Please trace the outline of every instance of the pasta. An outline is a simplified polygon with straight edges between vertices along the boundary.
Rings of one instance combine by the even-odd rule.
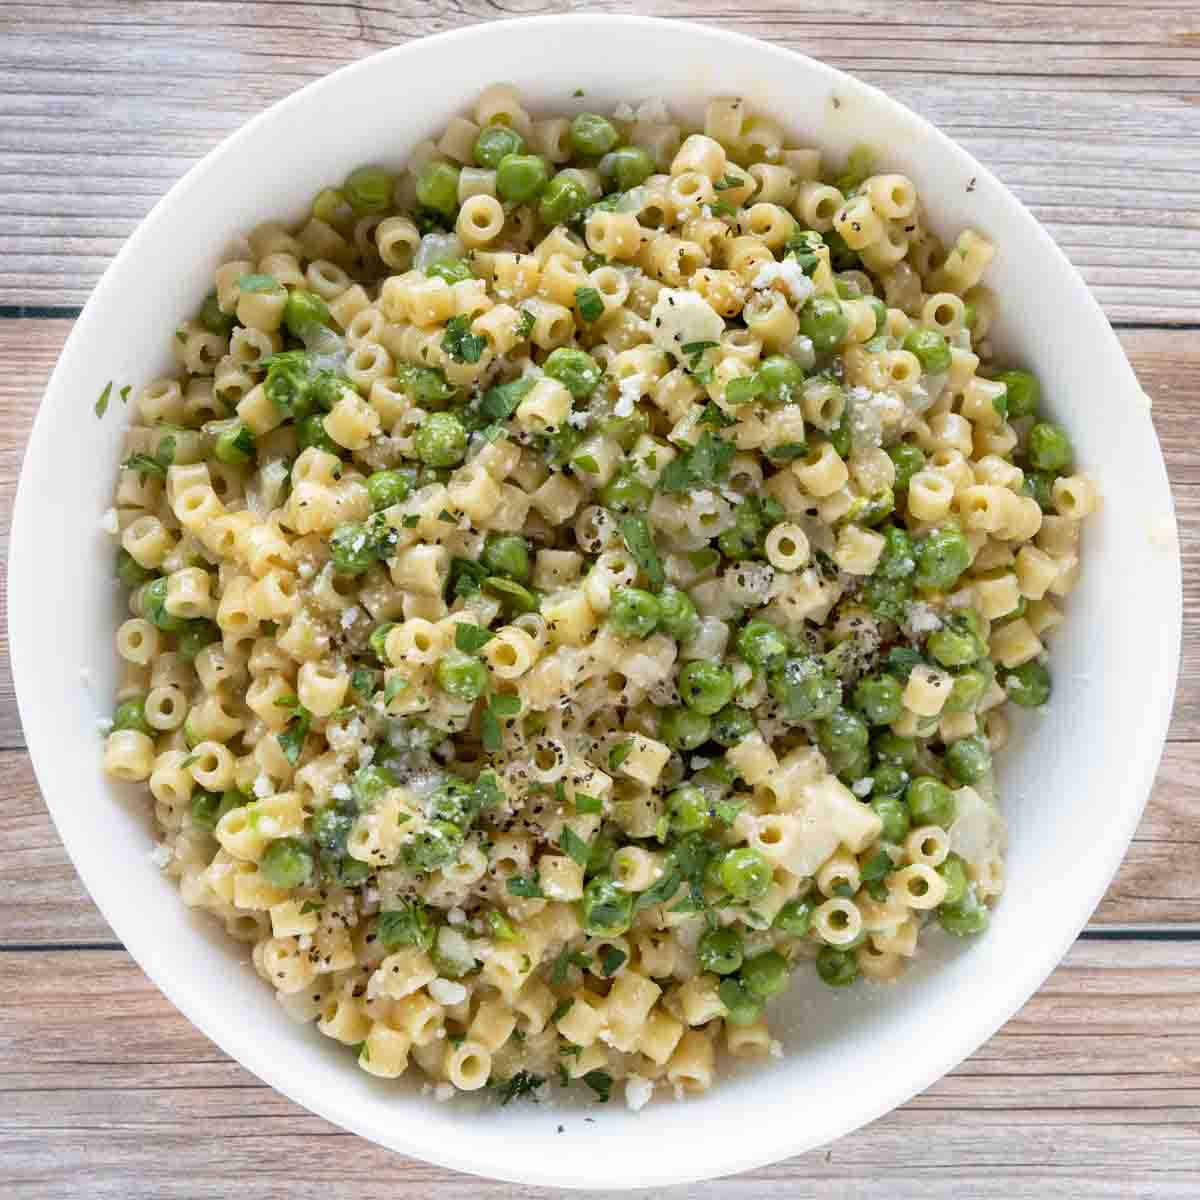
[[[979,283],[995,250],[981,234],[964,230],[947,251],[928,230],[914,182],[853,151],[840,174],[736,100],[712,100],[701,133],[683,130],[655,108],[534,120],[514,87],[495,85],[398,173],[365,166],[317,196],[302,223],[259,225],[176,336],[177,373],[141,389],[109,520],[129,609],[114,636],[123,671],[102,765],[114,779],[144,784],[162,840],[155,853],[188,905],[206,910],[242,941],[289,1015],[350,1048],[361,1068],[382,1079],[423,1072],[440,1096],[494,1087],[504,1101],[578,1079],[603,1101],[620,1079],[633,1109],[659,1090],[681,1098],[712,1086],[720,1058],[774,1056],[767,1002],[805,971],[827,986],[896,980],[933,926],[958,936],[982,934],[1003,886],[1004,823],[997,810],[993,755],[1011,738],[1006,702],[1039,710],[1051,695],[1046,651],[1081,566],[1081,522],[1103,502],[1096,484],[1078,471],[1067,432],[1042,416],[1037,378],[989,361],[996,299]]]

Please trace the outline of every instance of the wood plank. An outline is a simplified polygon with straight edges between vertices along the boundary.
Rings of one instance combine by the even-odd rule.
[[[27,754],[23,751],[0,753],[0,777],[7,781],[3,820],[0,824],[0,947],[37,945],[64,946],[113,942],[117,938],[83,887],[63,847],[39,793]],[[1200,773],[1200,743],[1170,743],[1145,814],[1121,868],[1089,924],[1092,929],[1134,926],[1159,928],[1200,927],[1200,880],[1194,867],[1200,850],[1200,791],[1194,784]]]
[[[942,127],[1014,188],[1077,263],[1112,319],[1146,324],[1200,320],[1200,179],[1192,168],[1200,151],[1200,110],[1193,104],[1200,54],[1190,0],[1119,1],[1057,4],[915,0],[899,10],[881,0],[840,7],[804,0],[777,10],[764,5],[725,6],[673,0],[655,12],[720,25],[813,55],[880,86]],[[298,3],[284,0],[226,5],[169,0],[152,3],[100,0],[81,7],[58,2],[0,7],[0,63],[5,77],[0,121],[0,304],[80,304],[135,223],[190,164],[262,108],[327,72],[386,46],[495,17],[492,0],[433,0],[424,4]],[[644,12],[635,0],[610,0],[591,8],[611,12]],[[526,0],[522,15],[561,10],[555,0]]]
[[[1195,1196],[1200,1167],[1200,944],[1086,943],[1077,945],[1041,991],[1005,1028],[962,1066],[901,1109],[828,1147],[731,1179],[663,1191],[664,1200],[768,1200],[830,1194],[849,1200],[885,1195],[933,1200],[1010,1200],[1015,1196],[1176,1200]],[[478,1180],[388,1153],[311,1116],[231,1062],[170,1007],[123,952],[70,954],[70,988],[64,988],[64,954],[7,953],[0,977],[0,1156],[6,1196],[33,1200],[85,1191],[92,1200],[226,1197],[236,1176],[239,1195],[256,1198],[292,1197],[298,1177],[328,1196],[436,1194],[446,1200],[514,1200],[518,1197],[615,1197],[613,1192],[570,1193]],[[563,1154],[586,1152],[587,1126],[567,1119]]]

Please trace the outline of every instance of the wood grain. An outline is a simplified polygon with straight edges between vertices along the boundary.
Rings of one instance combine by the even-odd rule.
[[[661,1200],[739,1200],[832,1195],[844,1200],[889,1197],[929,1200],[1011,1200],[1019,1196],[1177,1200],[1195,1197],[1200,1164],[1200,944],[1079,943],[1046,984],[1005,1029],[962,1066],[904,1107],[829,1147],[736,1178],[655,1192]],[[446,1200],[543,1200],[574,1195],[599,1200],[614,1193],[568,1193],[473,1179],[379,1150],[306,1113],[232,1063],[170,1007],[123,952],[72,953],[72,986],[64,989],[63,954],[6,953],[0,977],[0,1175],[12,1200],[74,1195],[82,1179],[90,1200],[226,1198],[235,1179],[238,1195],[250,1198],[436,1194]],[[588,1125],[567,1116],[561,1144],[563,1158],[587,1153]]]
[[[1050,4],[913,0],[901,12],[883,0],[836,6],[808,0],[778,7],[669,2],[654,5],[655,15],[695,19],[773,41],[855,73],[927,116],[995,171],[1031,207],[1082,271],[1113,321],[1159,323],[1200,321],[1200,123],[1200,41],[1195,4],[1189,0],[1118,1]],[[80,305],[116,249],[157,198],[198,158],[255,113],[324,73],[389,45],[496,17],[570,11],[646,12],[645,5],[628,0],[595,4],[429,0],[423,3],[200,3],[183,0],[51,0],[40,4],[0,4],[0,67],[3,71],[0,141],[0,305]]]

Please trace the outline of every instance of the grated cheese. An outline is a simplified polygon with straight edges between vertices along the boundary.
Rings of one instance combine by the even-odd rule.
[[[763,264],[752,281],[752,285],[755,290],[765,290],[771,288],[776,281],[781,282],[795,304],[803,304],[813,294],[814,286],[812,282],[804,273],[799,263],[792,259],[785,259],[780,262],[771,261]]]

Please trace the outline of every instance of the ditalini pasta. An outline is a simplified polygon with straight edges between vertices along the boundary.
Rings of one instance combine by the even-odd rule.
[[[853,153],[840,173],[728,98],[710,102],[703,131],[685,132],[657,105],[534,121],[514,89],[495,85],[398,173],[368,165],[318,196],[304,221],[258,225],[172,343],[179,370],[139,390],[108,528],[130,612],[115,634],[122,671],[103,761],[111,777],[144,785],[162,841],[155,853],[188,905],[209,911],[243,942],[286,1013],[349,1047],[360,1068],[383,1078],[419,1071],[444,1095],[494,1086],[504,1099],[579,1079],[603,1100],[621,1079],[629,1105],[707,1090],[725,1053],[778,1054],[765,1009],[796,973],[834,987],[898,977],[928,928],[978,935],[1003,887],[1004,824],[995,807],[992,756],[1010,737],[1005,702],[1040,709],[1050,695],[1046,645],[1080,569],[1080,522],[1101,503],[1061,428],[1042,418],[1036,378],[992,365],[987,332],[996,306],[981,282],[994,248],[972,230],[945,247],[928,228],[913,182]]]

